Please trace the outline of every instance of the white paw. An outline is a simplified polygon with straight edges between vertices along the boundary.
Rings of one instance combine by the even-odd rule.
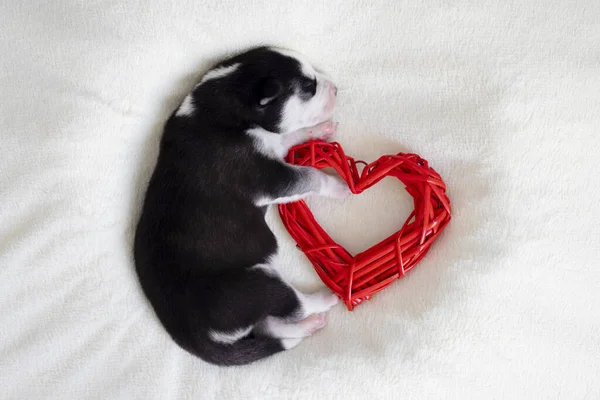
[[[330,176],[324,173],[323,174],[322,180],[322,185],[320,193],[321,195],[338,199],[344,199],[350,196],[352,193],[350,189],[345,181],[338,177]]]
[[[327,121],[308,129],[309,129],[309,137],[312,139],[319,139],[324,141],[328,141],[332,139],[335,135],[337,131],[338,123],[331,121]]]
[[[298,322],[304,331],[306,335],[311,335],[325,326],[327,321],[326,313],[322,312],[324,313],[313,314],[302,320]]]
[[[305,294],[304,297],[303,307],[307,315],[308,314],[315,314],[329,311],[329,310],[339,302],[338,296],[329,289],[322,289],[322,290],[309,294]]]
[[[330,289],[324,289],[318,292],[322,297],[327,311],[328,310],[330,309],[334,306],[339,302],[339,299],[337,295],[329,290]]]
[[[288,350],[297,346],[303,339],[304,338],[289,338],[287,339],[281,339],[281,343],[284,349],[287,350]]]

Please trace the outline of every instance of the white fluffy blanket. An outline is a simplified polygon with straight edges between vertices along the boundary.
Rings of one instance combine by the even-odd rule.
[[[48,1],[4,0],[0,6],[0,395],[4,399],[381,399],[600,398],[600,174],[597,169],[600,146],[600,1],[592,0],[507,1],[503,0],[345,1],[310,2],[262,0]],[[261,43],[279,44],[302,52],[332,75],[340,89],[336,118],[340,123],[338,139],[352,156],[370,161],[385,153],[408,151],[422,155],[446,179],[454,209],[453,221],[425,259],[407,276],[350,313],[341,305],[333,309],[328,327],[295,349],[248,367],[224,369],[210,366],[179,349],[164,332],[139,289],[132,263],[132,235],[145,187],[154,164],[162,124],[207,67],[222,55]],[[359,252],[399,228],[412,205],[401,184],[389,179],[375,188],[342,204],[321,200],[310,203],[329,232],[351,251]],[[282,273],[301,288],[312,289],[320,285],[317,276],[281,226],[274,209],[268,218],[280,240]]]

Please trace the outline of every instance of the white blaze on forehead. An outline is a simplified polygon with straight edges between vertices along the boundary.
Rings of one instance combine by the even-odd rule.
[[[236,71],[239,67],[239,63],[236,63],[229,66],[225,66],[216,68],[211,70],[205,74],[202,78],[200,82],[197,86],[198,86],[205,82],[209,80],[218,79],[225,77],[231,74]]]
[[[184,99],[179,108],[178,108],[176,112],[176,116],[191,116],[193,113],[195,109],[193,102],[192,94],[188,94]]]
[[[195,87],[195,88],[199,86],[205,82],[209,80],[219,79],[227,76],[231,74],[237,70],[240,64],[238,63],[226,66],[215,68],[206,73],[201,80]],[[176,116],[192,116],[195,110],[193,102],[193,98],[191,94],[188,94],[185,98],[176,112]]]
[[[304,56],[294,51],[275,47],[270,47],[271,50],[285,56],[295,59],[300,64],[303,75],[310,78],[314,78],[316,74],[314,69],[312,66]]]

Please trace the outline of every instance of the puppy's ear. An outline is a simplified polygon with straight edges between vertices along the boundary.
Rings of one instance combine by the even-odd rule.
[[[283,88],[280,82],[275,79],[271,78],[267,78],[262,80],[257,84],[255,92],[255,96],[256,104],[260,107],[264,107],[270,103],[278,98],[283,92]]]

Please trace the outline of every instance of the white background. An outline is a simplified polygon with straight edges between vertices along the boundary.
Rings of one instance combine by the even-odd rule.
[[[600,4],[597,0],[347,1],[308,2],[211,0],[158,1],[76,1],[32,2],[4,0],[0,8],[0,397],[10,399],[58,398],[89,399],[493,399],[600,399],[600,172]],[[302,52],[331,75],[340,88],[336,118],[340,123],[338,139],[350,155],[370,161],[382,154],[404,151],[420,153],[446,179],[455,218],[423,261],[407,276],[350,313],[341,305],[333,309],[328,327],[295,349],[248,367],[223,369],[208,365],[177,348],[160,326],[138,287],[132,263],[132,235],[164,121],[211,63],[227,54],[261,43],[284,45]],[[353,252],[361,251],[400,228],[412,205],[401,184],[388,178],[377,187],[342,204],[324,200],[311,201],[312,209],[331,235]],[[315,273],[284,231],[273,209],[268,218],[280,240],[282,273],[304,290],[320,286]]]

